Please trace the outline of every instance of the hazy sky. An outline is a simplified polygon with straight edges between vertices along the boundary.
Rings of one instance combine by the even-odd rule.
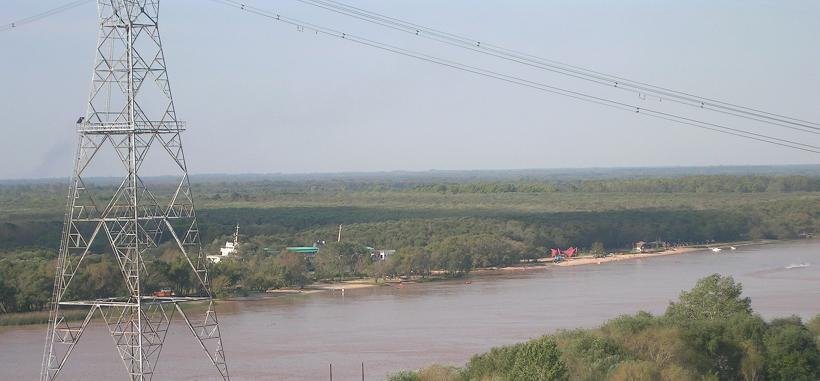
[[[635,166],[665,166],[818,163],[818,155],[735,138],[543,93],[307,32],[203,0],[165,0],[161,14],[161,28],[178,115],[189,124],[183,141],[192,173],[250,173]],[[512,1],[344,0],[356,6],[529,53],[680,90],[820,122],[820,43],[820,1]],[[68,177],[76,138],[74,121],[85,112],[96,34],[96,9],[92,3],[0,35],[0,178]],[[289,0],[247,0],[252,4],[379,40],[516,75],[579,89],[597,91],[592,87],[388,31]],[[0,4],[0,24],[63,4],[64,0],[3,0]],[[811,135],[780,134],[816,144]]]

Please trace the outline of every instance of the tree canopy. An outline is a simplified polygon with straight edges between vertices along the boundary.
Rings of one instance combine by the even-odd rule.
[[[700,279],[692,290],[682,292],[677,302],[671,302],[666,312],[666,316],[672,319],[683,320],[708,320],[727,319],[736,314],[751,314],[751,299],[742,296],[742,285],[735,282],[731,276],[722,276],[718,274],[713,274],[707,277]]]

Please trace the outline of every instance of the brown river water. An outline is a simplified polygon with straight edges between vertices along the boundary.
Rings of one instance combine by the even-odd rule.
[[[387,373],[438,363],[463,365],[471,356],[496,346],[518,342],[560,329],[597,326],[617,315],[645,310],[659,315],[682,290],[691,288],[698,278],[714,273],[732,275],[744,285],[744,294],[752,298],[753,308],[766,318],[797,314],[805,319],[820,313],[820,241],[813,240],[741,247],[734,251],[700,252],[594,265],[476,276],[465,280],[405,285],[402,289],[390,286],[306,295],[284,296],[252,301],[228,301],[220,303],[222,333],[232,380],[329,380],[329,364],[333,363],[333,380],[361,380],[361,365],[364,361],[366,380],[383,380]],[[95,322],[84,335],[61,376],[61,380],[95,380],[126,379],[124,368],[103,323]],[[33,380],[38,378],[45,326],[0,330],[0,380]],[[154,380],[214,380],[214,373],[188,330],[176,319],[169,333]],[[810,266],[787,269],[790,264],[806,263]]]

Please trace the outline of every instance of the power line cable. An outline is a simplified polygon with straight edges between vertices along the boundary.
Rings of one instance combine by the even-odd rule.
[[[75,0],[35,15],[20,19],[6,24],[0,25],[0,32],[9,31],[30,23],[32,23],[43,19],[63,12],[77,7],[86,3],[91,2],[95,0]]]
[[[422,26],[359,8],[333,0],[296,0],[301,2],[374,23],[452,45],[456,41],[460,47],[531,66],[598,83],[657,97],[725,114],[812,133],[820,133],[820,124],[673,90],[591,70],[557,61],[546,59],[450,33]],[[276,14],[274,19],[302,28],[307,26],[314,31],[376,48],[464,71],[581,100],[640,113],[662,119],[728,134],[816,153],[820,153],[820,147],[688,118],[547,85],[411,51],[294,19],[286,18]],[[76,0],[35,15],[14,21],[0,26],[0,32],[10,30],[69,10],[94,0]],[[211,0],[266,17],[274,16],[270,12],[231,0]]]
[[[422,31],[442,36],[484,49],[490,48],[516,56],[553,64],[559,66],[558,68],[569,68],[577,70],[581,73],[595,74],[602,77],[592,77],[594,78],[609,81],[611,85],[624,89],[635,84],[648,87],[637,89],[642,90],[654,89],[673,94],[696,98],[697,106],[702,106],[701,102],[708,101],[782,118],[803,122],[820,127],[820,123],[806,121],[777,114],[707,98],[627,79],[619,76],[608,74],[574,65],[563,63],[559,61],[544,58],[486,43],[470,37],[465,37],[423,26],[359,8],[334,0],[296,0],[305,3],[315,3],[324,8],[333,7],[336,13],[340,10],[347,11],[354,10],[357,15],[374,18],[379,21],[396,25],[414,31],[416,35],[422,36]]]
[[[295,26],[299,31],[310,30],[316,33],[339,38],[359,44],[414,58],[459,70],[547,92],[614,108],[626,111],[633,112],[661,119],[735,136],[814,153],[820,153],[820,147],[795,141],[707,122],[612,100],[541,83],[472,66],[405,49],[297,19],[287,17],[273,11],[266,10],[233,0],[211,0],[211,1],[283,23]]]
[[[560,62],[555,60],[547,59],[483,42],[477,39],[462,36],[427,27],[360,8],[334,0],[296,0],[296,1],[368,22],[435,41],[544,70],[610,87],[633,92],[642,97],[647,95],[698,108],[809,133],[820,134],[820,123],[813,122],[708,98],[653,85]]]

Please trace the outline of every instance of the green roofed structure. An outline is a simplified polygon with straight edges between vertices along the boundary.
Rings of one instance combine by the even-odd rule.
[[[287,247],[286,250],[292,252],[309,255],[314,255],[318,252],[319,248],[317,247],[309,246],[307,247]]]

